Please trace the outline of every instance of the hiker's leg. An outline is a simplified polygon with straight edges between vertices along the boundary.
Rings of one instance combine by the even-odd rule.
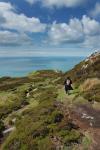
[[[70,95],[69,94],[69,90],[67,89],[66,89],[66,94]]]
[[[66,91],[66,94],[68,94],[68,91]]]
[[[69,87],[67,86],[65,86],[65,90],[66,94],[70,95],[68,94],[70,94],[69,91]]]
[[[70,95],[70,91],[68,89],[67,94]]]
[[[65,91],[67,95],[68,93],[68,88],[66,86]]]
[[[67,94],[67,88],[65,84],[65,91]]]

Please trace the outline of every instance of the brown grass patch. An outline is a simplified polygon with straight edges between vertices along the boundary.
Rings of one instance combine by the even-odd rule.
[[[82,92],[87,91],[91,89],[96,85],[100,84],[100,79],[96,78],[90,78],[92,79],[87,79],[80,87],[80,89]]]

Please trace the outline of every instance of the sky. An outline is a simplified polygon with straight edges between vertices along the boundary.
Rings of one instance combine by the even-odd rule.
[[[4,57],[31,56],[29,57],[36,56],[88,56],[96,50],[100,50],[100,0],[0,0],[0,57]]]

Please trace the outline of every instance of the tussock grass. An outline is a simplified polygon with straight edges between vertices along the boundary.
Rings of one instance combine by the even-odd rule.
[[[83,92],[87,91],[91,89],[96,85],[100,84],[100,79],[96,78],[90,78],[92,79],[88,79],[80,86],[80,90]]]

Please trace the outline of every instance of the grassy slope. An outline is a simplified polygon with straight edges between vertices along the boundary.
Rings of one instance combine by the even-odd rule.
[[[14,79],[8,78],[1,78],[0,81],[0,118],[4,121],[5,125],[10,127],[15,126],[16,130],[9,134],[2,145],[2,150],[15,150],[19,149],[24,150],[33,150],[33,148],[37,150],[55,149],[55,148],[63,146],[63,150],[70,146],[71,149],[78,149],[77,144],[78,143],[82,144],[82,135],[79,129],[73,124],[71,119],[67,113],[67,116],[63,110],[62,101],[68,107],[72,107],[78,104],[87,104],[87,101],[94,96],[92,94],[95,89],[95,99],[97,102],[99,98],[99,85],[96,85],[85,91],[81,91],[80,84],[83,85],[87,77],[88,78],[99,78],[99,64],[100,58],[93,64],[89,64],[89,66],[85,72],[81,71],[80,72],[82,65],[86,62],[82,62],[70,71],[64,74],[60,72],[50,71],[51,70],[43,71],[39,71],[31,73],[28,77],[24,78],[18,78]],[[67,76],[71,76],[75,84],[74,86],[74,90],[70,96],[67,96],[64,92],[63,86],[62,84]],[[84,148],[84,143],[88,143],[90,140],[84,137],[83,140],[83,146]],[[13,119],[17,120],[13,123]],[[27,97],[27,92],[29,94]],[[91,92],[92,89],[92,93]]]
[[[88,78],[90,80],[89,84],[85,85],[88,86],[92,85],[91,88],[84,91],[81,91],[81,88],[80,91],[80,95],[81,93],[84,97],[85,98],[89,100],[90,101],[94,100],[98,102],[99,100],[100,102],[100,53],[96,58],[96,60],[92,63],[91,64],[90,57],[88,61],[83,61],[74,67],[73,69],[62,75],[62,77],[59,81],[60,84],[64,82],[62,81],[68,76],[70,76],[75,85],[76,88],[79,88],[79,86],[80,86],[84,85],[84,81],[85,83]],[[95,83],[93,84],[94,81],[92,80],[97,79],[98,81],[98,82],[96,85]],[[85,69],[81,68],[84,66],[86,66],[87,64],[87,68]]]
[[[34,148],[34,150],[37,149],[46,150],[48,146],[48,150],[50,149],[54,149],[58,146],[62,146],[66,147],[69,145],[73,147],[73,143],[79,143],[81,139],[81,135],[80,131],[73,126],[72,126],[68,116],[66,117],[62,110],[58,107],[61,103],[56,101],[57,100],[59,84],[56,83],[59,78],[61,77],[62,73],[51,71],[41,71],[37,73],[32,75],[32,73],[28,78],[32,80],[33,80],[33,82],[23,83],[25,84],[19,86],[15,89],[13,90],[12,86],[6,91],[1,91],[1,104],[0,104],[3,108],[4,112],[3,110],[2,112],[0,108],[1,118],[5,120],[4,121],[6,125],[12,127],[12,126],[16,126],[16,130],[14,131],[7,137],[2,146],[2,149],[6,150],[11,149],[15,150],[16,149],[23,149],[27,150],[30,149],[30,150]],[[29,93],[30,93],[28,98],[26,97],[25,92],[29,90],[31,86],[31,89]],[[22,104],[23,100],[27,101],[27,105]],[[54,144],[53,142],[56,137],[59,138]],[[16,122],[14,123],[11,121],[16,118]],[[6,107],[3,101],[4,99],[6,102]],[[16,99],[16,103],[14,103],[15,101]],[[20,100],[20,104],[19,102],[18,100]],[[18,96],[18,98],[15,97]]]

